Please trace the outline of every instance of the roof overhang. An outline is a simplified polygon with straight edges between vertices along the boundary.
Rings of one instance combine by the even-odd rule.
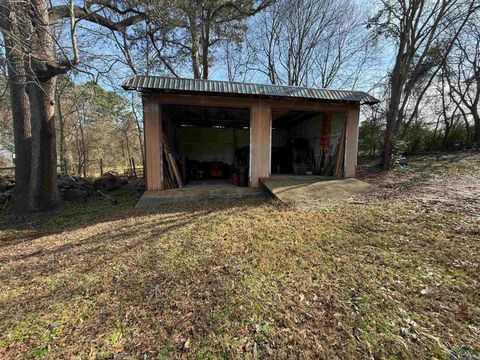
[[[155,76],[135,75],[124,82],[121,86],[126,90],[135,90],[144,93],[162,93],[191,95],[245,97],[281,99],[300,99],[318,102],[341,103],[351,103],[363,105],[373,105],[379,103],[379,100],[365,92],[348,90],[320,89],[291,86],[245,83],[211,80],[191,79],[175,78]]]

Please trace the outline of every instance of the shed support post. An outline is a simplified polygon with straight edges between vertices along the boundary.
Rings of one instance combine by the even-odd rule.
[[[144,123],[144,128],[145,160],[145,174],[146,190],[149,191],[163,190],[163,162],[162,143],[163,139],[162,132],[161,107],[159,103],[153,99],[145,96],[143,99]]]
[[[355,177],[356,175],[357,158],[358,146],[359,124],[359,105],[354,109],[347,111],[346,131],[345,146],[344,177]]]
[[[249,182],[250,187],[259,187],[259,179],[270,177],[270,165],[271,158],[270,154],[271,150],[271,129],[272,125],[271,114],[271,108],[269,102],[258,101],[251,107],[250,116],[250,143]]]

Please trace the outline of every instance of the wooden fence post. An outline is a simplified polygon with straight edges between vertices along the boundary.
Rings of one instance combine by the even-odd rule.
[[[131,159],[133,172],[134,177],[137,178],[137,176],[135,164],[133,156]]]

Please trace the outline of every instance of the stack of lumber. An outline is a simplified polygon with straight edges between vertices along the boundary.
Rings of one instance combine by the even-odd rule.
[[[162,146],[163,152],[163,189],[183,188],[183,182],[176,162],[169,148],[167,138],[164,133],[163,136]]]
[[[334,158],[335,158],[335,163],[333,169],[333,176],[338,177],[344,176],[343,175],[344,166],[345,152],[345,143],[346,131],[346,127],[343,127],[341,135],[337,147]]]
[[[322,175],[329,176],[342,177],[343,173],[345,153],[345,146],[346,128],[344,127],[340,135],[338,143],[335,150],[334,154],[332,156],[330,149],[324,148],[321,149],[321,161],[318,169],[316,170]]]

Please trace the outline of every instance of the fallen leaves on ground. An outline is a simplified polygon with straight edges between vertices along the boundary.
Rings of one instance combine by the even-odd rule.
[[[95,201],[39,219],[27,225],[3,226],[0,234],[0,358],[226,358],[329,358],[441,358],[462,353],[474,355],[480,351],[480,239],[478,206],[480,169],[478,157],[472,156],[450,161],[445,167],[436,159],[413,162],[409,168],[370,178],[380,188],[376,195],[355,204],[345,201],[332,206],[287,207],[271,199],[254,199],[205,202],[164,206],[154,211],[133,210],[134,199],[125,194],[117,196],[120,204],[116,207],[105,201]],[[432,193],[444,201],[432,203]],[[456,203],[470,198],[468,206]]]

